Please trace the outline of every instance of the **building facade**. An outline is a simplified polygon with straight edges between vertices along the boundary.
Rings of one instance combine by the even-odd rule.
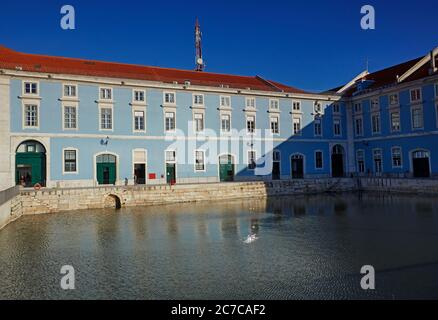
[[[35,55],[21,53],[0,46],[0,169],[1,189],[16,184],[28,186],[66,187],[123,184],[202,183],[222,181],[294,179],[358,175],[392,175],[404,177],[432,177],[438,174],[438,162],[434,160],[438,145],[438,76],[436,68],[436,50],[424,57],[374,73],[365,72],[344,86],[322,93],[311,93],[258,77],[247,77]]]

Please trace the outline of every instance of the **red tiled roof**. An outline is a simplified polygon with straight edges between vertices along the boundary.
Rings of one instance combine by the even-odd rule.
[[[371,73],[363,77],[362,80],[369,80],[373,82],[366,88],[366,92],[383,88],[397,84],[397,78],[404,74],[416,64],[424,57],[420,57],[415,59],[395,65],[385,69]],[[403,83],[420,79],[429,76],[429,70],[430,66],[427,62],[411,75],[404,80]],[[352,86],[343,93],[343,95],[348,96],[352,96],[357,90],[355,86]],[[344,86],[341,86],[327,91],[326,93],[331,93],[336,92]]]
[[[223,86],[238,89],[245,89],[280,92],[297,93],[306,93],[305,91],[282,84],[265,80],[259,77],[242,76],[193,71],[167,68],[144,66],[128,64],[98,61],[41,55],[22,53],[0,46],[0,69],[10,69],[14,70],[19,66],[23,71],[90,76],[143,80],[167,83],[172,83],[176,81],[181,84],[187,81],[194,85],[217,87]]]

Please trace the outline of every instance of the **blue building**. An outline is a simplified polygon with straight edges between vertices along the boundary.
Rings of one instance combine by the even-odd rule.
[[[111,184],[125,184],[199,183],[223,181],[294,179],[359,175],[387,175],[405,177],[430,177],[438,175],[438,163],[435,159],[438,145],[438,96],[437,49],[422,57],[374,73],[364,72],[347,84],[323,93],[311,93],[257,76],[248,77],[37,55],[21,53],[0,46],[0,190],[16,183],[28,186],[40,185],[50,187],[88,186]]]

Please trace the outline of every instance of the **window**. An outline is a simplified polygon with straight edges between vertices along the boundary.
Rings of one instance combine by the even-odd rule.
[[[135,102],[145,102],[145,91],[141,90],[134,90],[133,93],[133,97]]]
[[[164,104],[173,104],[177,103],[175,101],[175,93],[165,92],[164,95]]]
[[[357,113],[361,113],[362,111],[362,104],[360,103],[355,103],[354,106],[354,112]]]
[[[101,111],[101,129],[106,130],[111,130],[112,128],[112,108],[101,108],[100,113]]]
[[[246,121],[247,119],[247,132],[250,133],[254,133],[255,131],[255,116],[247,116]]]
[[[318,117],[317,116],[314,120],[314,135],[317,136],[322,136],[322,119]]]
[[[417,102],[421,101],[421,89],[414,89],[410,91],[410,101],[413,102]]]
[[[77,87],[74,85],[64,85],[64,96],[67,97],[76,97],[77,95]]]
[[[375,134],[380,133],[380,114],[378,113],[374,114],[373,113],[371,117],[372,127],[372,133]]]
[[[77,127],[77,108],[74,106],[64,106],[64,129],[76,129]]]
[[[402,166],[402,161],[401,148],[399,147],[394,147],[391,149],[392,153],[392,167],[395,168],[401,168]]]
[[[340,105],[338,104],[333,104],[333,113],[340,113]]]
[[[293,102],[293,106],[292,110],[295,111],[301,111],[301,102],[299,101],[295,101]]]
[[[372,110],[376,110],[379,109],[379,99],[375,98],[377,99],[371,99],[371,108]]]
[[[193,97],[193,104],[196,105],[202,105],[200,106],[204,105],[204,96],[201,94],[194,94]]]
[[[256,167],[256,151],[250,150],[252,151],[248,151],[248,169],[254,170]]]
[[[274,99],[270,99],[269,102],[269,108],[272,110],[279,110],[279,100]]]
[[[134,111],[134,130],[137,131],[145,131],[145,115],[144,111]]]
[[[395,112],[391,112],[391,132],[399,132],[401,128],[400,117],[400,112],[396,111]]]
[[[220,96],[220,107],[230,108],[231,106],[231,101],[229,96]]]
[[[36,105],[25,105],[25,120],[24,118],[25,123],[25,127],[38,127],[38,106]]]
[[[195,113],[194,116],[195,128],[195,132],[202,132],[204,129],[204,114],[202,113]]]
[[[230,132],[231,128],[231,115],[229,114],[222,114],[221,117],[221,131],[224,132]]]
[[[165,161],[168,162],[176,162],[176,151],[172,150],[166,150],[165,155]]]
[[[112,89],[110,88],[101,88],[100,91],[100,99],[105,100],[111,100],[112,98]]]
[[[293,134],[296,135],[300,135],[301,133],[301,118],[297,117],[294,117],[293,120]]]
[[[339,119],[334,119],[333,122],[333,130],[334,136],[340,136],[341,134],[341,120]]]
[[[31,94],[35,95],[38,94],[38,84],[35,82],[25,82],[24,85],[24,93],[27,94]]]
[[[175,129],[175,113],[173,112],[166,112],[165,115],[165,131],[174,131]]]
[[[77,154],[76,150],[64,150],[64,172],[69,173],[76,173],[77,171]]]
[[[419,129],[423,128],[423,112],[421,107],[416,107],[412,109],[412,128],[415,129]]]
[[[374,165],[375,173],[380,174],[382,171],[382,150],[380,149],[375,149],[374,151],[373,149],[373,153]]]
[[[204,151],[196,150],[195,153],[195,171],[205,171],[205,153]]]
[[[365,160],[364,151],[362,150],[358,150],[356,154],[357,165],[357,169],[359,173],[365,173]]]
[[[391,94],[389,97],[389,103],[391,106],[398,105],[399,103],[399,98],[398,94]]]
[[[281,161],[281,156],[280,151],[276,150],[274,150],[272,155],[273,161],[277,162]]]
[[[256,106],[255,98],[246,98],[246,108],[249,108],[254,109]]]
[[[362,118],[356,118],[355,121],[355,130],[356,136],[360,136],[363,135],[363,123]]]
[[[322,169],[323,167],[323,152],[321,151],[315,151],[315,168],[318,169]]]
[[[277,117],[270,117],[270,126],[272,134],[279,134],[279,118]]]
[[[321,103],[317,102],[315,102],[314,105],[314,112],[316,113],[320,113],[322,112],[322,108]]]

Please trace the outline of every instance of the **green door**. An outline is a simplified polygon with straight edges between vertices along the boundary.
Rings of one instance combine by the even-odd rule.
[[[21,152],[16,154],[16,184],[20,184],[29,187],[33,186],[38,183],[43,186],[45,185],[45,171],[46,161],[44,153],[32,152]]]
[[[99,184],[115,184],[116,180],[116,164],[114,163],[98,163],[97,166],[97,179]]]
[[[116,156],[109,154],[102,154],[97,157],[96,162],[96,176],[98,184],[102,184],[107,185],[116,183]]]
[[[220,181],[222,182],[229,181],[233,181],[234,177],[234,165],[232,161],[232,156],[230,155],[224,155],[219,157],[219,171]]]
[[[168,184],[175,184],[176,182],[176,168],[174,163],[166,163],[166,180]]]

